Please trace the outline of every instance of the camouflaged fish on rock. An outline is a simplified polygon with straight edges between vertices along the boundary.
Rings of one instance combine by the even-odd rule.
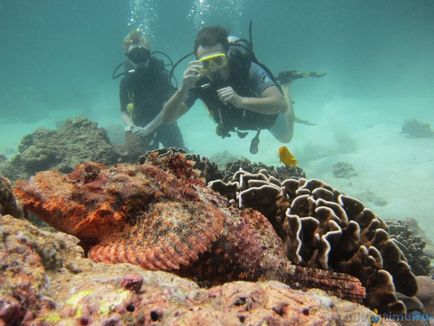
[[[94,163],[79,164],[71,174],[63,174],[53,171],[40,172],[28,181],[18,181],[14,190],[25,209],[32,212],[57,229],[76,236],[89,247],[88,256],[97,262],[116,263],[125,262],[141,266],[146,269],[170,271],[193,279],[204,285],[213,285],[235,280],[247,280],[270,279],[282,281],[296,288],[317,287],[337,296],[360,302],[365,295],[364,289],[356,278],[343,274],[322,270],[301,267],[291,264],[285,255],[281,241],[268,220],[260,213],[252,209],[240,209],[230,206],[227,199],[205,186],[204,181],[197,177],[197,171],[192,168],[193,162],[187,160],[185,155],[180,153],[167,153],[162,155],[149,156],[145,164],[120,164],[109,167]]]

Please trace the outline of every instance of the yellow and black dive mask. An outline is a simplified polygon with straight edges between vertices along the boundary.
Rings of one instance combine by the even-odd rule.
[[[201,68],[202,72],[214,72],[221,68],[222,68],[227,65],[228,62],[227,57],[224,53],[216,53],[218,54],[214,54],[206,56],[197,61],[201,62],[203,67]]]

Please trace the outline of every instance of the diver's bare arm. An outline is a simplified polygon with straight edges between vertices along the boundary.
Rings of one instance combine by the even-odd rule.
[[[188,91],[182,87],[177,90],[174,94],[165,104],[162,111],[159,115],[161,114],[161,124],[170,124],[174,122],[189,110],[189,108],[184,102],[186,98]]]
[[[183,102],[185,97],[182,92],[181,93],[179,89],[165,104],[159,114],[150,122],[144,127],[145,131],[144,130],[143,135],[147,135],[151,134],[160,126],[164,124],[169,124],[173,123],[189,109]]]
[[[272,86],[265,89],[259,98],[243,97],[240,96],[230,87],[223,88],[218,90],[218,94],[221,101],[232,104],[235,108],[240,108],[264,114],[274,114],[286,112],[288,108],[287,104],[284,97],[276,86]]]
[[[161,113],[161,124],[169,124],[174,122],[189,110],[189,107],[184,103],[187,98],[188,93],[191,88],[195,85],[197,81],[201,76],[201,71],[202,63],[197,61],[193,61],[188,64],[186,69],[183,74],[183,81],[181,86],[172,96],[165,104]]]
[[[127,126],[134,126],[134,124],[132,120],[128,114],[126,113],[127,112],[121,111],[121,116],[122,120],[125,125],[125,126],[129,127]]]
[[[145,127],[146,131],[145,134],[150,134],[154,132],[160,125],[165,124],[169,124],[173,123],[180,117],[190,109],[184,102],[190,89],[194,86],[197,80],[200,76],[199,66],[196,60],[190,63],[189,64],[183,75],[183,81],[182,85],[172,96],[164,105],[162,111]]]
[[[240,109],[241,108],[259,113],[266,114],[274,114],[283,113],[288,110],[288,106],[283,95],[280,92],[276,86],[271,86],[264,90],[264,91],[259,98],[241,97]]]

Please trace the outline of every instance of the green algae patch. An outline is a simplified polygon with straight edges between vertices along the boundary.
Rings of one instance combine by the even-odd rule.
[[[110,313],[115,307],[123,303],[129,297],[130,293],[128,290],[118,290],[113,293],[110,293],[101,301],[100,305],[99,312],[101,315],[106,315]]]

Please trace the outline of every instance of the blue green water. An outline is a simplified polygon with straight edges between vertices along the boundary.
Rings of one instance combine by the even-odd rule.
[[[309,97],[325,102],[332,96],[363,99],[394,97],[432,97],[434,82],[434,4],[432,0],[304,1],[275,0],[271,1],[255,0],[184,0],[175,2],[168,0],[123,1],[113,0],[104,1],[2,0],[0,4],[1,62],[1,120],[5,122],[35,120],[56,114],[67,117],[72,109],[91,115],[97,115],[102,111],[117,118],[116,83],[111,80],[110,75],[115,65],[123,59],[120,44],[122,37],[133,27],[139,26],[151,32],[153,39],[153,48],[165,51],[175,59],[191,50],[195,33],[203,20],[205,24],[221,24],[232,29],[234,35],[247,36],[248,21],[253,20],[256,55],[275,72],[285,69],[328,71],[329,75],[325,81],[304,83],[296,86],[299,99]],[[144,12],[140,12],[140,7],[153,9]],[[182,73],[183,65],[177,70],[178,76]],[[208,10],[205,4],[212,4]]]
[[[289,146],[311,177],[322,178],[351,194],[363,196],[368,190],[389,201],[385,207],[372,207],[378,212],[389,217],[414,216],[424,223],[433,218],[434,174],[434,141],[425,139],[416,140],[403,137],[400,133],[402,121],[413,118],[434,125],[434,2],[430,0],[233,0],[132,0],[128,1],[110,0],[0,0],[0,40],[1,44],[0,67],[0,152],[11,156],[24,135],[41,126],[53,128],[57,121],[83,114],[105,126],[121,126],[118,96],[118,81],[110,79],[114,67],[123,60],[121,40],[132,28],[140,28],[151,36],[153,49],[167,52],[174,60],[191,50],[195,34],[202,25],[219,24],[231,29],[233,35],[247,37],[248,23],[253,20],[253,40],[257,57],[275,73],[285,69],[326,72],[326,78],[295,81],[291,89],[297,115],[317,123],[316,127],[296,126],[294,139]],[[214,135],[214,125],[199,102],[179,121],[189,150],[211,155],[225,150],[271,164],[278,164],[276,150],[279,145],[269,134],[262,136],[259,155],[251,156],[248,151],[251,135],[244,141],[234,137],[223,140]],[[352,180],[336,180],[331,173],[331,165],[340,160],[351,162],[360,175]],[[184,61],[175,72],[179,80],[188,61]],[[413,201],[420,202],[410,209]]]

